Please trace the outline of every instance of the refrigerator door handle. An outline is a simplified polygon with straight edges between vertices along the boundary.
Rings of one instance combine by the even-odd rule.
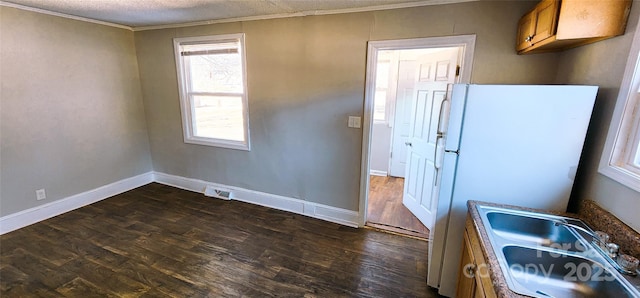
[[[445,105],[449,102],[449,98],[445,98],[442,102],[440,106],[439,116],[437,126],[437,134],[439,135],[443,135],[445,134],[445,130],[443,128],[443,124],[447,123],[443,121],[443,119],[445,116],[443,113]]]
[[[433,164],[434,164],[435,173],[434,186],[438,186],[438,178],[440,169],[442,166],[439,161],[438,156],[439,148],[440,140],[442,140],[444,136],[441,132],[438,132],[436,136],[435,148],[434,153],[434,160]]]
[[[452,88],[453,84],[448,84],[447,87],[446,95],[444,99],[441,103],[439,112],[438,117],[439,115],[437,126],[437,134],[440,136],[444,136],[445,132],[445,127],[448,123],[448,113],[445,112],[445,107],[450,101],[452,90]],[[442,120],[446,117],[446,121]]]
[[[434,180],[434,186],[438,186],[438,176],[441,165],[439,165],[438,155],[439,147],[440,140],[444,139],[446,133],[443,126],[446,126],[448,122],[448,117],[446,122],[442,120],[449,115],[445,112],[445,107],[450,100],[453,84],[448,84],[445,97],[441,103],[438,116],[438,122],[436,128],[437,129],[436,134],[436,138],[434,154],[434,167],[436,171],[436,176]]]
[[[438,161],[438,153],[440,146],[439,147],[440,141],[444,138],[444,134],[440,132],[439,131],[436,135],[435,147],[434,154],[434,160],[433,158],[434,164],[434,168],[437,170],[441,168],[441,166]]]

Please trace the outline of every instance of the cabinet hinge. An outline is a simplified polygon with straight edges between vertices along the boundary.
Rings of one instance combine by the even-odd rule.
[[[455,75],[458,76],[460,75],[460,69],[461,69],[460,65],[457,65],[456,67],[456,71]]]

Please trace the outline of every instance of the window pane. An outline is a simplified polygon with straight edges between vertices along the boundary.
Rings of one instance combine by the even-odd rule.
[[[180,89],[180,96],[183,119],[184,139],[185,143],[189,143],[242,150],[250,150],[249,131],[249,122],[247,110],[247,98],[244,48],[244,34],[228,34],[196,37],[174,38],[174,45]]]
[[[376,91],[374,99],[374,120],[383,121],[387,118],[385,116],[386,100],[386,96],[387,92],[385,91]]]
[[[244,141],[244,130],[242,97],[236,96],[193,96],[192,103],[194,112],[193,114],[194,136],[199,137],[221,139],[236,141]]]
[[[241,57],[239,53],[231,53],[229,54],[223,54],[201,55],[187,56],[190,66],[191,91],[196,92],[224,92],[243,93],[242,69],[241,64]]]
[[[389,71],[390,63],[388,62],[378,62],[377,66],[376,81],[376,89],[380,88],[384,89],[388,88],[389,76]]]

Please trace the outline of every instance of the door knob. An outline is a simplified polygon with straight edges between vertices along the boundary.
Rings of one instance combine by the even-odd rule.
[[[410,142],[405,142],[405,146],[406,145],[411,147],[412,145],[412,143]]]
[[[464,273],[467,278],[473,278],[475,277],[476,269],[476,265],[474,264],[467,264],[464,268]]]

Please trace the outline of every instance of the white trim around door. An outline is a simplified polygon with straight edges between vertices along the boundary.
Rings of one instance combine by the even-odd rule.
[[[399,50],[454,47],[460,47],[462,51],[460,66],[460,73],[457,83],[470,83],[476,36],[475,34],[472,35],[464,35],[396,40],[369,41],[368,44],[365,99],[363,125],[362,159],[359,204],[359,226],[364,226],[366,222],[367,207],[369,187],[371,141],[373,120],[373,107],[375,91],[375,79],[378,51],[387,50]]]

